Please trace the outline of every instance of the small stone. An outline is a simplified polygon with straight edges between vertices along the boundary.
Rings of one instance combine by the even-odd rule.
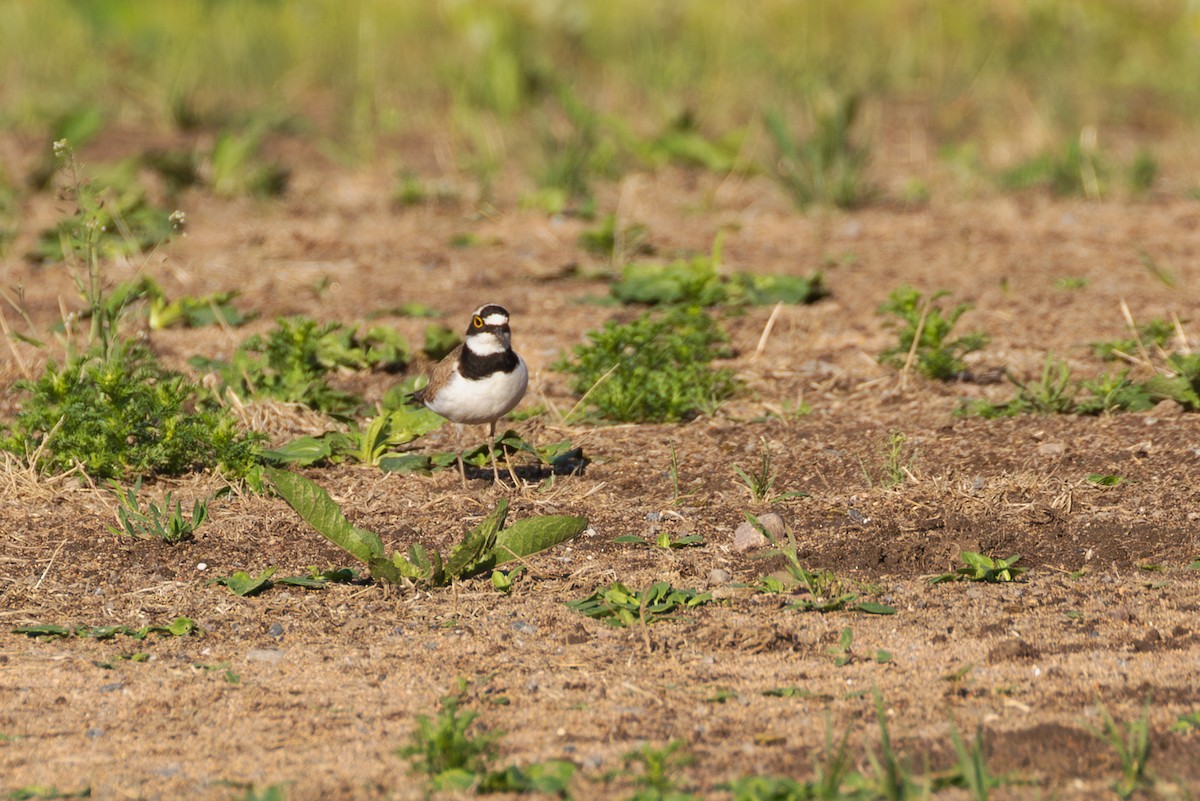
[[[758,528],[748,521],[743,521],[735,531],[733,539],[733,546],[736,551],[745,551],[770,545],[770,541],[760,532]],[[770,512],[757,517],[761,526],[777,539],[783,538],[786,534],[786,526],[781,516],[776,513]]]
[[[721,585],[727,584],[731,579],[732,577],[729,571],[721,568],[716,568],[709,571],[708,579],[710,584]]]
[[[1173,399],[1165,399],[1154,406],[1153,412],[1156,417],[1173,417],[1181,415],[1185,412],[1184,407],[1177,401]]]
[[[96,739],[102,737],[104,734],[104,730],[100,728],[90,728],[86,730],[86,736],[90,739]]]
[[[122,681],[115,682],[106,684],[100,687],[100,692],[104,693],[113,692],[121,689],[125,686]]]
[[[1054,457],[1060,457],[1066,452],[1066,444],[1059,442],[1048,442],[1042,444],[1037,447],[1036,451],[1039,456]]]
[[[275,639],[279,639],[283,637],[284,633],[284,629],[281,623],[275,622],[268,630],[267,635]]]
[[[521,634],[531,635],[537,632],[537,627],[530,623],[518,620],[511,623],[511,628],[515,631]]]
[[[267,648],[258,648],[248,650],[245,655],[246,661],[253,661],[273,663],[278,662],[283,658],[285,652],[281,649]]]

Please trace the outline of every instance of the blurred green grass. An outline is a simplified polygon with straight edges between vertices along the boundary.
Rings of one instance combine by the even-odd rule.
[[[178,0],[161,4],[134,0],[0,0],[0,126],[43,135],[67,115],[93,109],[107,124],[170,131],[244,124],[250,120],[302,118],[349,153],[368,156],[381,136],[417,130],[445,132],[458,140],[485,185],[496,164],[531,141],[550,151],[579,139],[588,149],[580,158],[600,159],[605,153],[581,131],[572,102],[602,120],[617,120],[639,138],[655,137],[686,117],[713,139],[743,129],[774,108],[799,118],[821,93],[917,106],[934,142],[950,143],[1011,136],[1019,121],[1029,120],[1061,141],[1088,126],[1133,133],[1143,140],[1196,123],[1200,109],[1200,6],[1186,0],[764,0],[749,5],[710,0]]]
[[[168,125],[272,107],[328,102],[334,127],[398,125],[415,111],[460,102],[507,115],[520,113],[561,80],[586,95],[614,98],[611,111],[693,105],[728,117],[726,126],[810,84],[831,85],[844,91],[919,95],[944,104],[960,99],[976,113],[1005,115],[1006,95],[1021,91],[1051,116],[1112,123],[1128,122],[1144,103],[1157,103],[1159,112],[1193,119],[1200,96],[1200,12],[1193,3],[1156,0],[992,0],[863,0],[859,2],[766,0],[748,5],[711,1],[598,0],[575,2],[524,0],[307,0],[177,0],[159,5],[130,0],[6,0],[0,4],[0,51],[5,78],[0,96],[7,124],[27,125],[87,103],[100,103],[111,114]]]

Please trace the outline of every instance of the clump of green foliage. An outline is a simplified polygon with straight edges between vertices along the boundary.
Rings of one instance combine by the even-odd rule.
[[[1167,399],[1175,400],[1187,411],[1200,410],[1200,354],[1177,354],[1168,355],[1162,371],[1144,380],[1131,379],[1129,370],[1103,374],[1093,379],[1073,380],[1070,366],[1048,354],[1040,378],[1023,383],[1009,374],[1008,379],[1018,390],[1008,401],[996,402],[980,399],[963,405],[957,413],[988,418],[1008,417],[1023,414],[1066,414],[1091,415],[1127,411],[1144,411]]]
[[[373,577],[397,584],[419,583],[440,586],[478,574],[492,571],[497,566],[541,551],[578,536],[587,526],[587,518],[562,515],[542,515],[525,518],[507,526],[508,500],[501,499],[493,511],[445,554],[416,542],[410,545],[407,555],[398,551],[388,554],[378,533],[352,525],[344,516],[341,509],[319,485],[297,474],[265,466],[263,471],[278,495],[321,535],[367,565]]]
[[[1013,191],[1034,188],[1043,188],[1061,196],[1073,195],[1096,199],[1100,198],[1107,182],[1108,170],[1097,147],[1082,137],[1072,137],[1065,145],[1060,153],[1046,152],[1003,173],[999,179],[1000,186],[1006,190]]]
[[[588,253],[608,259],[614,264],[624,263],[628,257],[635,255],[647,255],[654,252],[654,248],[649,242],[649,229],[645,225],[634,222],[619,224],[616,213],[609,213],[603,217],[597,225],[582,232],[579,237],[579,243]]]
[[[1153,784],[1153,778],[1147,768],[1152,749],[1150,734],[1149,707],[1148,701],[1141,716],[1123,726],[1115,721],[1105,705],[1100,704],[1098,709],[1103,725],[1103,730],[1089,724],[1088,729],[1096,736],[1108,743],[1116,755],[1120,764],[1121,778],[1111,785],[1119,799],[1128,799]]]
[[[409,743],[397,751],[399,756],[412,760],[412,773],[426,775],[429,791],[476,791],[482,793],[541,793],[568,797],[569,786],[575,770],[574,764],[564,760],[551,760],[522,767],[510,766],[494,770],[491,766],[496,757],[496,745],[504,733],[498,730],[479,732],[474,725],[480,713],[474,710],[464,710],[463,706],[468,702],[467,683],[460,679],[457,691],[440,698],[440,709],[436,716],[418,715],[416,727],[411,734]]]
[[[199,388],[185,377],[162,367],[152,351],[122,339],[119,328],[134,289],[116,293],[107,290],[102,269],[103,259],[113,252],[108,238],[115,231],[123,243],[133,236],[128,221],[119,215],[119,199],[125,190],[86,179],[67,141],[55,141],[53,151],[66,183],[64,193],[75,202],[76,212],[58,223],[56,238],[86,309],[79,315],[89,323],[83,348],[74,340],[73,317],[65,321],[62,340],[67,355],[61,367],[51,359],[40,376],[19,381],[15,389],[28,394],[13,422],[0,433],[0,448],[34,460],[42,471],[63,472],[77,467],[96,480],[152,475],[177,475],[196,469],[217,468],[228,477],[246,477],[254,466],[255,437],[241,434],[226,410],[207,407],[199,401]],[[184,222],[183,214],[157,214],[155,246]]]
[[[722,238],[718,236],[709,255],[703,254],[665,264],[635,262],[624,266],[620,279],[611,286],[612,296],[624,303],[638,303],[650,305],[689,305],[707,307],[718,305],[767,305],[776,303],[803,304],[813,303],[829,295],[822,272],[816,270],[807,277],[778,274],[720,273]]]
[[[241,344],[228,362],[195,356],[188,362],[198,369],[215,371],[225,386],[240,396],[303,403],[317,410],[335,414],[349,413],[361,402],[356,396],[333,387],[325,380],[328,373],[339,368],[355,370],[376,369],[392,372],[402,369],[409,357],[407,344],[399,333],[387,326],[372,326],[361,336],[357,327],[348,327],[338,323],[321,324],[309,318],[278,318],[275,328],[263,335],[254,335]]]
[[[851,132],[858,110],[858,98],[853,95],[829,96],[812,105],[815,109],[811,136],[800,141],[788,127],[781,112],[768,111],[765,118],[767,128],[777,152],[775,175],[801,208],[815,204],[843,208],[853,208],[868,202],[873,192],[862,177],[868,158],[868,151],[853,142]]]
[[[29,393],[8,432],[0,438],[0,448],[21,455],[38,453],[40,469],[61,473],[79,465],[87,475],[99,479],[154,475],[178,475],[198,469],[216,468],[229,477],[244,477],[254,465],[255,437],[240,433],[228,412],[196,403],[200,388],[181,375],[163,368],[149,350],[120,342],[104,360],[91,353],[71,358],[61,367],[50,361],[39,378],[17,382],[17,390]]]
[[[135,539],[156,539],[172,545],[191,539],[207,517],[207,500],[196,499],[189,518],[184,518],[182,502],[173,500],[170,492],[166,493],[162,507],[150,500],[143,511],[136,496],[141,487],[141,477],[127,491],[115,482],[110,482],[118,503],[117,514],[121,528],[108,527],[113,534],[124,534]]]
[[[664,581],[654,583],[640,591],[630,589],[621,582],[617,582],[607,587],[601,587],[587,597],[564,603],[569,607],[588,617],[600,619],[613,626],[626,627],[640,621],[646,624],[659,620],[671,620],[677,617],[674,613],[712,602],[711,593],[702,593],[690,588],[676,588]]]
[[[626,325],[610,321],[602,328],[588,333],[589,343],[575,347],[573,358],[561,358],[553,369],[573,374],[572,389],[581,394],[598,416],[612,421],[671,422],[710,412],[736,392],[737,382],[731,369],[711,367],[712,360],[729,354],[721,347],[728,339],[714,320],[702,309],[677,307],[655,317],[649,313]]]
[[[1015,566],[1021,557],[1015,554],[1006,558],[990,557],[976,552],[962,551],[959,559],[965,564],[953,572],[940,574],[928,580],[932,584],[954,581],[966,581],[992,583],[1004,583],[1018,580],[1029,569]]]
[[[1123,339],[1091,342],[1091,347],[1095,356],[1106,361],[1115,361],[1120,359],[1137,357],[1148,349],[1165,349],[1176,332],[1174,322],[1161,318],[1154,318],[1145,324],[1137,326],[1135,336]]]
[[[650,139],[636,141],[633,145],[641,160],[654,167],[669,163],[684,167],[702,169],[718,174],[738,172],[748,173],[754,170],[741,153],[746,134],[746,128],[735,128],[718,137],[707,136],[700,128],[694,114],[688,109],[668,122],[661,134]]]
[[[234,197],[247,195],[266,196],[280,195],[286,190],[291,171],[280,164],[263,160],[260,154],[265,137],[273,127],[279,127],[276,120],[264,118],[239,131],[227,130],[220,132],[210,148],[201,148],[150,152],[143,157],[142,163],[159,173],[173,193],[191,186],[206,186],[219,196]]]
[[[918,290],[908,286],[902,286],[891,293],[888,300],[879,307],[879,313],[896,318],[886,323],[898,332],[898,341],[896,345],[883,351],[878,358],[881,363],[903,368],[910,364],[927,377],[938,380],[951,380],[962,376],[968,371],[964,356],[986,346],[989,337],[981,332],[974,332],[952,339],[951,334],[960,317],[971,308],[970,304],[960,304],[946,313],[936,301],[949,293],[945,291],[936,292],[926,300]]]

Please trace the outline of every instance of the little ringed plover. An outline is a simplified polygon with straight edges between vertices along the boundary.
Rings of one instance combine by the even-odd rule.
[[[433,367],[427,384],[412,394],[412,399],[456,424],[489,424],[489,448],[495,481],[500,481],[494,450],[496,422],[515,407],[525,394],[528,383],[528,370],[526,364],[512,348],[508,311],[501,306],[489,303],[479,307],[473,312],[465,334],[464,342]],[[465,484],[465,472],[460,449],[458,455],[460,474]]]

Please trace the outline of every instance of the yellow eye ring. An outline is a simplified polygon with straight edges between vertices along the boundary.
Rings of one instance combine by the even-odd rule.
[[[473,326],[476,328],[482,328],[484,324],[483,320],[480,316],[476,315],[473,318]]]

